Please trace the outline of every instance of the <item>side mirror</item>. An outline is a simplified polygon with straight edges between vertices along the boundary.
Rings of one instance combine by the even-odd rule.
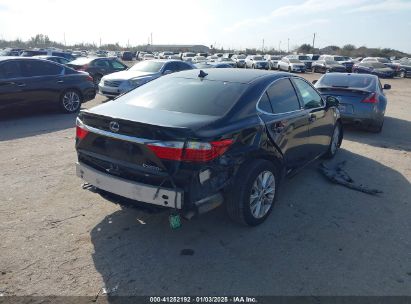
[[[329,107],[338,107],[339,103],[339,102],[338,98],[337,98],[333,96],[327,96],[326,99],[326,106]]]
[[[171,70],[165,70],[163,73],[163,75],[167,75],[173,73]]]
[[[387,84],[384,84],[383,88],[384,90],[388,90],[391,89],[391,85]]]
[[[319,80],[314,80],[313,79],[312,84],[316,84],[318,81]]]

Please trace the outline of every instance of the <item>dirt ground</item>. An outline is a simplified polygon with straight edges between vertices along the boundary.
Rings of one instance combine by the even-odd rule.
[[[135,208],[121,207],[92,192],[81,188],[82,181],[75,176],[76,153],[74,149],[75,115],[62,115],[51,110],[3,111],[0,117],[0,295],[97,295],[105,290],[114,295],[391,295],[411,295],[411,79],[382,80],[393,87],[387,93],[389,101],[384,128],[380,135],[352,129],[345,130],[345,139],[335,161],[347,160],[346,170],[357,182],[383,190],[383,195],[372,196],[329,183],[318,171],[318,163],[313,164],[294,177],[283,182],[278,202],[267,222],[256,228],[241,227],[231,222],[221,208],[192,221],[184,221],[181,229],[170,230],[167,213],[151,214]],[[85,104],[86,109],[103,101],[101,96]],[[182,249],[192,249],[193,255],[181,255]],[[319,74],[305,74],[309,80],[318,79]]]

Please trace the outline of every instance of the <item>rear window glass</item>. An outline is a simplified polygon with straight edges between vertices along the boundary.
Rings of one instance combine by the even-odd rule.
[[[354,88],[372,90],[375,88],[375,80],[373,76],[365,75],[346,75],[330,74],[326,74],[314,85],[318,88],[325,87],[333,87]]]
[[[86,58],[79,58],[77,59],[76,59],[70,62],[70,64],[75,65],[84,65],[89,63],[94,59]]]
[[[119,99],[128,104],[140,107],[162,110],[203,115],[222,116],[235,104],[244,91],[247,85],[239,83],[234,83],[218,81],[212,81],[196,79],[162,77],[138,88],[126,94],[123,98]]]

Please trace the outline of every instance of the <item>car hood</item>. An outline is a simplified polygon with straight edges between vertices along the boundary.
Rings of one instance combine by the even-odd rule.
[[[129,70],[125,71],[117,72],[104,76],[104,80],[128,80],[133,78],[151,76],[155,76],[160,73],[159,72],[155,73],[150,72],[132,71]]]

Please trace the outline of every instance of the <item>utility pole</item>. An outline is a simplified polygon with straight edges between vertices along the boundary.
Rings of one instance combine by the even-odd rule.
[[[287,48],[288,50],[288,54],[289,52],[289,41],[290,39],[288,38]]]
[[[264,39],[262,39],[262,53],[264,53]]]
[[[312,46],[313,44],[313,50],[315,47],[315,41],[316,33],[314,33],[313,37],[313,41]]]
[[[64,44],[66,47],[66,41],[65,32],[63,33],[64,39]]]
[[[278,49],[281,54],[281,41],[279,41],[279,45]]]
[[[101,38],[100,36],[99,46],[101,49]]]
[[[151,45],[153,45],[153,33],[151,33]]]

